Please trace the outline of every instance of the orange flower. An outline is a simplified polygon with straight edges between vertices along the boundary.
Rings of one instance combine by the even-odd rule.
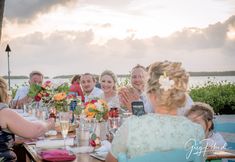
[[[66,99],[66,93],[62,92],[54,95],[54,100],[56,101],[60,101]]]
[[[42,92],[38,93],[37,97],[38,96],[41,98],[43,95]]]
[[[95,104],[91,103],[88,103],[84,111],[87,117],[92,118],[96,115],[96,112],[92,111],[91,113],[90,109],[95,110],[96,108]]]
[[[85,108],[84,112],[87,118],[96,118],[97,121],[101,121],[103,119],[107,119],[103,117],[105,117],[105,116],[108,112],[108,106],[106,101],[104,100],[98,99],[100,100],[94,100],[94,99],[90,101],[85,103]]]

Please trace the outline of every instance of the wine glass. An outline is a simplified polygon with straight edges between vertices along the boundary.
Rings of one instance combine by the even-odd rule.
[[[61,129],[61,133],[64,140],[64,149],[66,145],[65,146],[65,142],[68,132],[69,128],[70,114],[69,112],[60,112],[59,114],[59,118]]]
[[[115,134],[115,133],[120,126],[121,125],[121,121],[120,117],[112,117],[108,119],[108,128],[110,133]]]

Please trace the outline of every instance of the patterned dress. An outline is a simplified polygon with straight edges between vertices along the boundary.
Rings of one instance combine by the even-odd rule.
[[[12,162],[16,161],[17,158],[15,153],[14,153],[12,148],[13,148],[15,138],[14,134],[10,132],[7,128],[2,128],[0,125],[0,161],[3,162]],[[0,112],[3,109],[9,107],[6,104],[0,103]]]

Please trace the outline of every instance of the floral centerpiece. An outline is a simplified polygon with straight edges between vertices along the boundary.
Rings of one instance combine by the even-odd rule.
[[[69,102],[70,100],[67,95],[69,91],[69,87],[67,83],[64,83],[60,85],[59,86],[54,88],[53,93],[53,97],[51,103],[54,108],[55,106],[56,111],[61,112],[61,111],[65,112],[70,110],[69,109],[68,107],[70,103]]]
[[[108,105],[106,101],[101,99],[94,99],[89,101],[84,104],[85,108],[83,113],[88,122],[89,122],[89,120],[95,119],[96,122],[94,130],[93,129],[90,133],[90,144],[95,147],[95,146],[100,144],[100,140],[104,140],[106,137],[106,124],[105,120],[109,119],[108,118]]]
[[[77,98],[72,95],[69,94],[69,86],[67,83],[63,83],[59,85],[53,84],[52,85],[51,81],[46,81],[45,83],[41,85],[37,84],[31,84],[27,96],[28,96],[33,99],[32,103],[37,102],[41,102],[46,107],[54,107],[58,112],[63,111],[67,111],[71,110],[74,111],[77,106],[81,105],[81,99]]]
[[[37,84],[30,84],[29,92],[28,92],[27,96],[32,98],[33,100],[33,102],[38,102],[42,101],[43,104],[49,104],[50,100],[51,102],[52,96],[52,92],[51,85],[52,85],[51,81],[46,81],[45,83],[41,85]]]
[[[85,103],[85,108],[84,112],[87,118],[94,118],[99,122],[103,121],[101,120],[105,120],[107,119],[108,111],[108,106],[106,101],[101,99],[94,99],[90,101]]]

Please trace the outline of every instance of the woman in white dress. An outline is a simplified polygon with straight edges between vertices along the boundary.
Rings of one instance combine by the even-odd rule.
[[[110,70],[106,70],[101,74],[100,79],[101,89],[103,90],[104,94],[103,93],[103,98],[108,104],[109,108],[119,108],[120,106],[119,98],[117,94],[117,78],[115,74],[111,71]]]

